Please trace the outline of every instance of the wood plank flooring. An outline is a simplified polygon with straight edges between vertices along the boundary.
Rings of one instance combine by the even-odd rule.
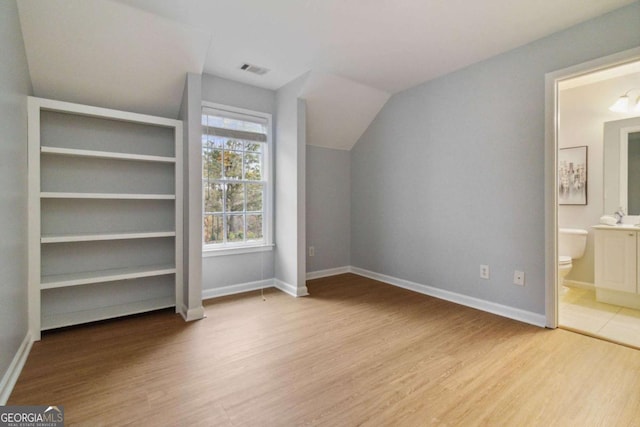
[[[640,351],[562,330],[546,330],[348,274],[307,282],[311,296],[296,299],[275,290],[265,291],[266,302],[258,292],[213,300],[205,304],[207,319],[187,324],[176,314],[165,311],[44,334],[43,340],[35,344],[8,404],[64,405],[67,425],[108,426],[288,426],[311,425],[342,426],[360,425],[381,426],[475,425],[522,426],[640,426]]]

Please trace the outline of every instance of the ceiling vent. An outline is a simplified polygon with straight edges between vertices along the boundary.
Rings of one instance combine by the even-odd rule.
[[[251,64],[245,63],[240,66],[240,69],[249,72],[259,75],[263,75],[270,71],[270,70],[266,68],[253,65]]]

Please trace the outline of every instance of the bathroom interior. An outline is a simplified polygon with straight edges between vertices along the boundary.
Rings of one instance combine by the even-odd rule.
[[[562,81],[559,85],[558,106],[558,310],[560,327],[640,349],[640,60]]]

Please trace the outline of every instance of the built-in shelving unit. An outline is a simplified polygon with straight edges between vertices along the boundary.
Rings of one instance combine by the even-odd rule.
[[[29,107],[29,318],[32,337],[39,339],[40,331],[175,306],[177,312],[183,308],[182,271],[182,123],[176,120],[30,97]]]

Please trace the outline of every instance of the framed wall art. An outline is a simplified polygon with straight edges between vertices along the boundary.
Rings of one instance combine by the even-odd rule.
[[[564,148],[559,150],[558,159],[558,200],[560,205],[587,205],[587,170],[588,158],[587,156],[588,146],[580,146],[578,147]]]

